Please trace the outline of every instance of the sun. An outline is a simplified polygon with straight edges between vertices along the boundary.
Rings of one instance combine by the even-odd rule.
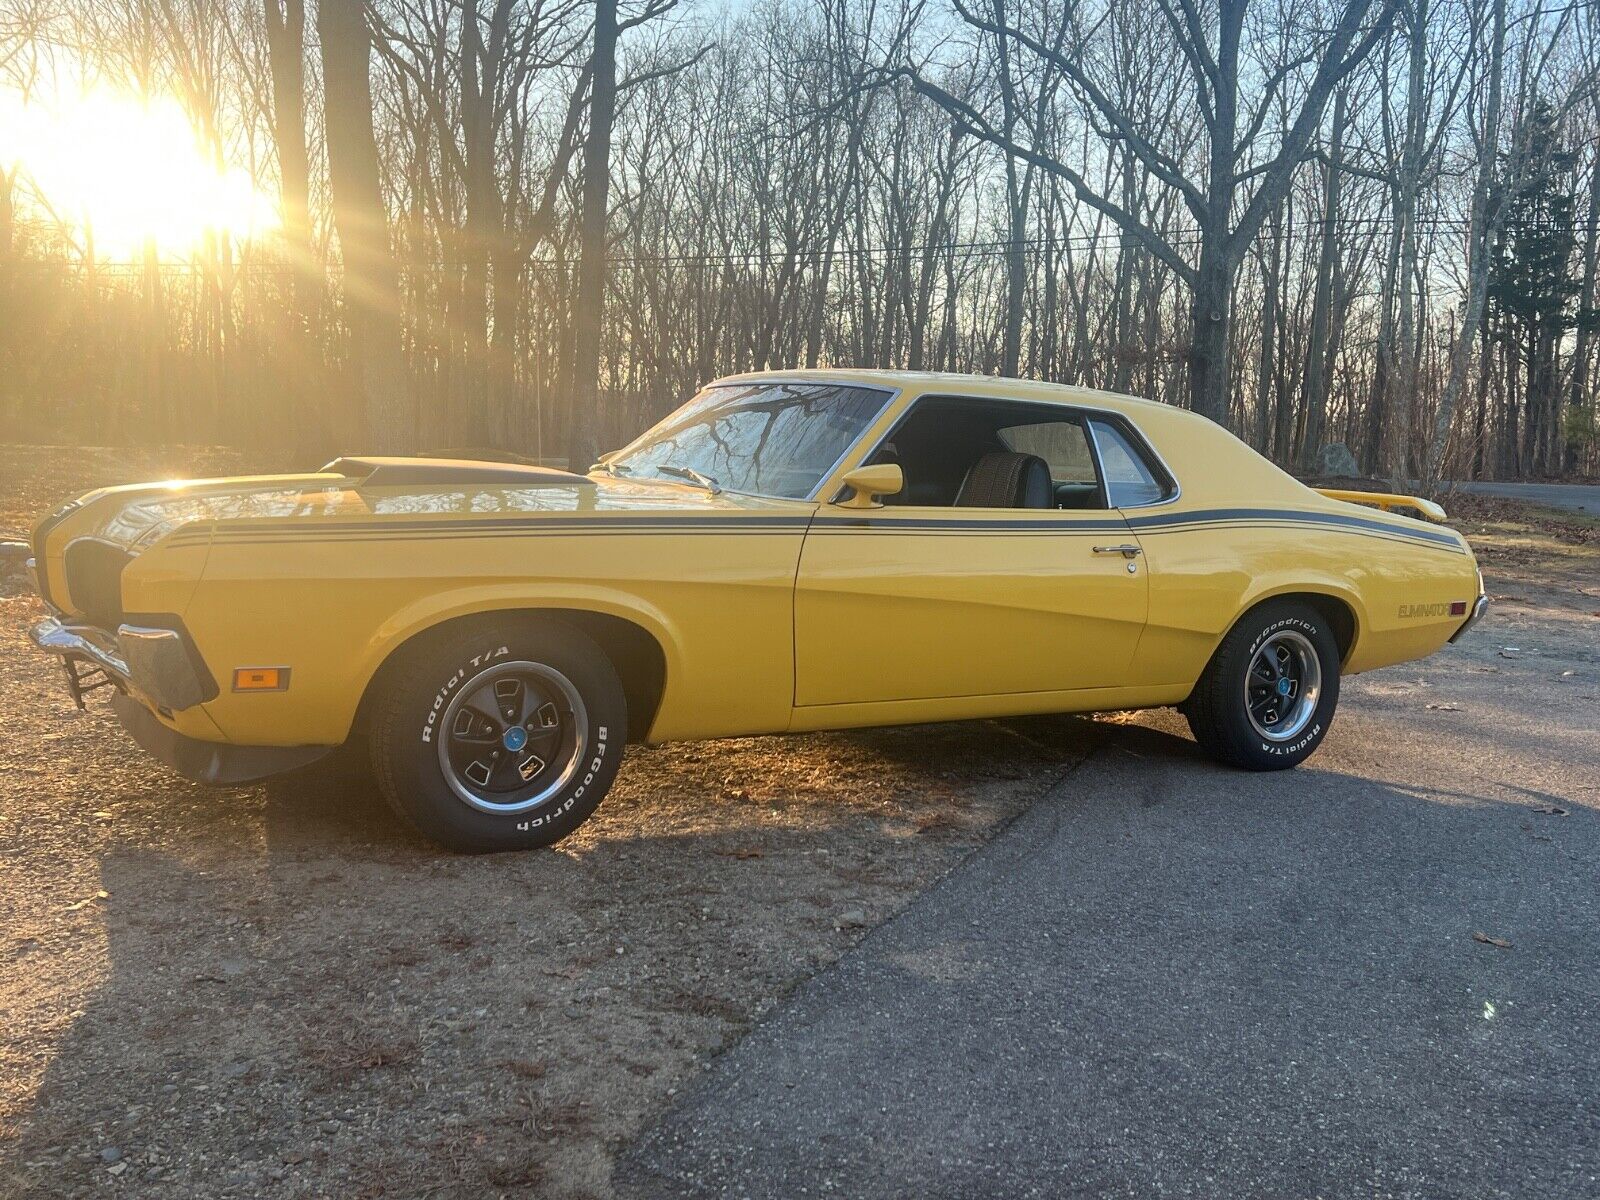
[[[136,256],[152,243],[166,257],[182,256],[199,245],[208,233],[244,240],[272,230],[280,222],[276,206],[247,172],[205,151],[193,123],[177,101],[169,97],[139,97],[101,84],[21,97],[18,93],[0,93],[0,163],[20,169],[42,219],[58,223],[100,259]]]

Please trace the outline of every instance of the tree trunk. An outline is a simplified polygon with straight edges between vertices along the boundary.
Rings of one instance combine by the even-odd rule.
[[[305,16],[303,0],[265,0],[268,57],[272,94],[272,131],[279,165],[281,225],[279,235],[290,261],[294,313],[302,319],[308,318],[311,289],[321,266],[313,261],[309,217],[309,169],[305,130],[304,46]]]
[[[1204,209],[1205,217],[1191,304],[1191,342],[1188,354],[1190,409],[1228,428],[1232,427],[1230,408],[1230,356],[1234,274],[1245,245],[1236,246],[1231,211],[1237,187],[1235,145],[1237,137],[1240,46],[1247,0],[1218,0],[1219,37],[1209,130],[1209,158]]]
[[[462,301],[459,311],[459,330],[463,345],[462,415],[465,427],[459,433],[469,444],[480,445],[489,440],[488,355],[488,303],[490,248],[498,229],[500,205],[493,160],[493,97],[495,69],[484,50],[477,0],[467,0],[462,9],[460,44],[462,121],[466,218],[462,241]]]
[[[1222,252],[1209,237],[1202,250],[1191,306],[1191,341],[1188,354],[1190,407],[1196,412],[1226,427],[1230,427],[1229,362],[1232,315],[1232,267]]]
[[[1506,0],[1495,0],[1487,101],[1470,218],[1468,261],[1468,291],[1460,325],[1451,350],[1449,372],[1443,395],[1438,405],[1422,471],[1423,485],[1431,487],[1438,479],[1454,418],[1472,361],[1473,342],[1483,331],[1490,261],[1502,206],[1493,202],[1496,147],[1502,97],[1503,55],[1506,27]],[[1487,437],[1482,412],[1483,396],[1480,391],[1479,441]],[[1488,372],[1487,356],[1481,356],[1480,371]]]
[[[293,446],[305,457],[328,449],[324,414],[315,403],[315,352],[309,331],[316,325],[315,302],[322,278],[322,263],[313,255],[309,211],[309,159],[305,132],[304,0],[265,0],[264,6],[272,97],[272,130],[280,174],[280,239],[289,266],[289,290],[280,331],[284,358],[289,365],[281,380],[289,394]]]
[[[574,325],[573,408],[568,447],[569,469],[583,471],[597,458],[596,421],[599,399],[599,371],[607,269],[606,263],[611,139],[616,99],[617,0],[596,0],[592,59],[589,125],[585,141],[580,220],[580,255]]]
[[[1402,231],[1397,221],[1390,235],[1379,301],[1380,308],[1373,377],[1365,414],[1365,437],[1362,456],[1363,469],[1371,475],[1383,468],[1383,450],[1389,422],[1395,350],[1395,299],[1401,253]]]
[[[1114,337],[1113,390],[1124,394],[1131,391],[1133,384],[1133,371],[1138,340],[1135,333],[1133,294],[1139,250],[1138,239],[1128,230],[1123,227],[1120,231],[1119,247],[1114,286]],[[1121,203],[1126,212],[1136,212],[1138,175],[1135,158],[1125,151],[1121,171]]]
[[[398,272],[390,240],[374,129],[370,77],[371,40],[363,0],[321,0],[317,16],[323,69],[331,204],[344,272],[344,298],[350,341],[350,362],[356,374],[357,409],[345,426],[355,425],[366,444],[384,452],[407,446],[414,437],[415,421],[401,358],[401,328]]]
[[[1420,348],[1417,332],[1415,289],[1418,277],[1418,254],[1417,209],[1423,168],[1428,51],[1429,0],[1411,0],[1410,17],[1407,103],[1405,138],[1395,195],[1395,220],[1400,234],[1398,268],[1396,275],[1398,310],[1392,372],[1388,381],[1390,428],[1378,432],[1385,443],[1374,450],[1374,460],[1401,491],[1409,475],[1412,414],[1415,405]]]
[[[1342,176],[1338,165],[1342,158],[1347,92],[1342,87],[1335,96],[1328,161],[1325,167],[1322,232],[1303,387],[1305,412],[1298,461],[1303,470],[1312,470],[1318,461],[1327,406],[1331,369],[1328,348],[1336,274],[1339,270],[1337,235]]]
[[[1597,269],[1600,265],[1600,155],[1597,155],[1592,170],[1583,259],[1583,272],[1579,305],[1579,314],[1594,313],[1596,303]],[[1592,321],[1580,320],[1577,328],[1567,402],[1575,412],[1593,402],[1589,393],[1590,363],[1594,341]],[[1562,474],[1569,474],[1576,466],[1571,446],[1563,439],[1562,457],[1556,468]]]

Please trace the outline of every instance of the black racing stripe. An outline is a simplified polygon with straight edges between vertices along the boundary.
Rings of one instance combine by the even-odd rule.
[[[1121,520],[1079,520],[1056,518],[1012,519],[907,518],[895,517],[847,517],[830,515],[818,517],[812,527],[820,532],[826,532],[874,529],[950,532],[1060,532],[1065,530],[1089,532],[1126,532],[1128,526]]]
[[[1219,529],[1254,530],[1258,529],[1285,530],[1303,529],[1305,523],[1288,521],[1278,522],[1221,521],[1195,525],[1141,530],[1139,536],[1146,537],[1188,533],[1206,529]],[[1461,548],[1442,545],[1431,541],[1422,541],[1400,534],[1392,535],[1386,532],[1354,528],[1329,527],[1330,532],[1387,541],[1408,546],[1464,553]]]
[[[1325,525],[1343,531],[1381,536],[1386,539],[1419,543],[1461,552],[1461,546],[1452,536],[1425,529],[1407,529],[1385,522],[1340,514],[1271,509],[1227,509],[1127,516],[1126,523],[1042,518],[1015,520],[889,517],[819,517],[815,525],[819,530],[880,529],[904,531],[973,532],[1027,531],[1036,532],[1119,532],[1130,528],[1148,533],[1179,532],[1222,525],[1237,527],[1291,527],[1308,524]]]
[[[262,545],[312,541],[432,540],[462,537],[558,537],[663,533],[698,533],[719,535],[762,535],[809,528],[816,533],[856,533],[870,531],[985,535],[1122,533],[1131,530],[1150,534],[1175,533],[1207,528],[1290,528],[1307,525],[1463,553],[1462,545],[1449,534],[1421,528],[1403,528],[1389,522],[1342,514],[1293,510],[1240,508],[1129,515],[1125,520],[1061,518],[958,518],[822,515],[817,517],[716,515],[686,518],[680,515],[613,516],[555,514],[535,517],[419,518],[337,521],[314,527],[299,523],[249,528],[206,530],[174,537],[173,546],[210,540],[219,545]]]
[[[1414,528],[1402,527],[1387,521],[1336,513],[1300,510],[1242,509],[1201,510],[1128,516],[1129,524],[1137,529],[1157,530],[1163,527],[1235,521],[1273,520],[1354,528],[1422,541],[1459,551],[1461,545],[1454,536],[1422,527]]]
[[[314,526],[302,523],[245,527],[238,531],[254,534],[291,536],[325,532],[447,532],[489,530],[544,530],[554,525],[582,529],[668,529],[717,527],[780,529],[805,528],[810,522],[809,516],[779,517],[708,516],[704,517],[663,516],[615,517],[584,515],[553,514],[537,517],[429,518],[425,517],[349,520],[334,519]]]
[[[261,538],[244,535],[219,540],[219,544],[231,546],[244,545],[276,546],[306,544],[338,544],[394,541],[415,542],[435,540],[549,539],[642,536],[648,531],[632,530],[531,530],[511,531],[473,530],[444,533],[408,532],[394,533],[369,533],[342,535],[325,532],[296,539],[276,538]],[[694,531],[710,537],[738,537],[775,536],[780,531],[715,529]]]

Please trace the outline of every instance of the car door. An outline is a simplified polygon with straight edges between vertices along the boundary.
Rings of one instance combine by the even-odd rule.
[[[1015,429],[1027,436],[1010,448],[1047,458],[1060,502],[1086,505],[1065,509],[966,508],[946,503],[892,504],[866,511],[825,504],[814,520],[801,552],[795,601],[796,705],[807,706],[1012,694],[1111,687],[1123,684],[1147,618],[1148,582],[1139,542],[1120,512],[1106,504],[1106,486],[1093,473],[1088,419],[1063,426],[1059,406],[1042,422],[1038,406],[1017,404]],[[907,463],[909,483],[917,468]]]

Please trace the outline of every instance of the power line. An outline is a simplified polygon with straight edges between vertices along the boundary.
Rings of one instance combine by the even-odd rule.
[[[663,266],[803,265],[842,260],[881,259],[936,254],[970,258],[999,257],[1018,249],[1035,250],[1122,243],[1138,250],[1141,239],[1137,233],[1117,229],[1047,238],[883,245],[868,247],[838,246],[796,251],[775,249],[706,253],[608,256],[611,269]],[[231,262],[225,270],[194,262],[166,260],[154,265],[159,274],[191,275],[198,272],[235,274],[288,273],[296,269],[286,262]],[[1393,216],[1341,218],[1335,225],[1336,231],[1388,232],[1397,225]],[[133,260],[96,260],[92,271],[117,274],[144,273],[152,268],[146,262]],[[1413,223],[1418,229],[1466,231],[1470,217],[1417,217]],[[14,262],[11,266],[40,270],[61,269],[88,272],[89,266],[60,259],[36,259]],[[1184,229],[1157,237],[1171,247],[1198,247],[1204,240],[1200,231]],[[1327,222],[1311,218],[1286,237],[1290,240],[1323,234]],[[576,269],[576,265],[537,260],[524,263],[522,269],[545,272]],[[442,270],[459,268],[461,264],[436,261],[406,263],[412,269]],[[1558,232],[1567,227],[1546,223],[1516,225],[1517,231]]]

